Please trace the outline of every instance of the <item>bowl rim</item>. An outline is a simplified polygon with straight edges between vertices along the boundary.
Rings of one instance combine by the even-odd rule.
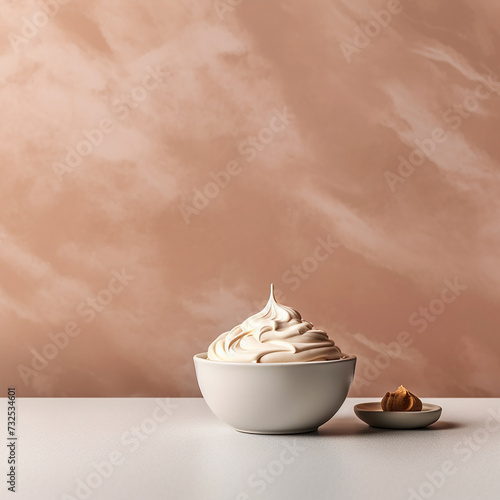
[[[244,362],[232,362],[226,361],[210,360],[207,358],[208,352],[204,352],[193,355],[193,361],[198,362],[222,365],[254,366],[259,366],[263,367],[268,366],[314,365],[319,364],[330,364],[348,361],[352,361],[357,359],[356,355],[343,353],[341,358],[334,360],[311,361],[291,362],[269,362],[264,363]]]

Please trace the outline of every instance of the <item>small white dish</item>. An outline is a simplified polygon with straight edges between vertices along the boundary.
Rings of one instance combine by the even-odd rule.
[[[354,406],[354,411],[357,417],[369,425],[373,427],[389,429],[414,429],[426,427],[436,422],[440,417],[443,409],[438,405],[427,403],[423,403],[422,411],[383,411],[380,402],[368,402],[358,404]]]

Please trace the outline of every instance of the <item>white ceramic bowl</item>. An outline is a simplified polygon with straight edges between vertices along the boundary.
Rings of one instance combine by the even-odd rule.
[[[355,355],[345,355],[340,360],[288,363],[237,363],[208,360],[206,352],[194,356],[194,363],[199,387],[207,404],[216,416],[239,431],[262,434],[293,434],[313,431],[326,422],[337,412],[345,400],[354,377],[356,359]]]

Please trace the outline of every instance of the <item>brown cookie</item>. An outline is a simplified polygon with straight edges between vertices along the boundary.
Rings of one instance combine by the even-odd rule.
[[[383,411],[422,411],[422,403],[420,399],[402,386],[400,386],[394,393],[387,392],[380,403]]]

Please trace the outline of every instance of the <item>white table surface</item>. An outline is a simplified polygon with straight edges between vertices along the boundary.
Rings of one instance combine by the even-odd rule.
[[[8,493],[6,481],[2,479],[0,498],[12,498],[18,500],[63,500],[87,498],[94,500],[161,499],[166,500],[306,499],[310,500],[339,499],[500,499],[500,399],[423,399],[443,406],[442,420],[427,429],[403,431],[373,429],[357,419],[353,412],[353,405],[366,399],[348,399],[337,415],[315,433],[291,436],[262,436],[239,433],[215,418],[202,399],[55,399],[19,398],[17,402],[18,428],[18,473],[16,494]],[[5,436],[1,456],[1,472],[4,479],[7,468]],[[6,398],[1,401],[4,437],[6,433]],[[90,480],[91,489],[76,487]],[[112,457],[116,465],[102,465]],[[432,474],[436,487],[425,474]],[[411,488],[419,495],[411,496]]]

